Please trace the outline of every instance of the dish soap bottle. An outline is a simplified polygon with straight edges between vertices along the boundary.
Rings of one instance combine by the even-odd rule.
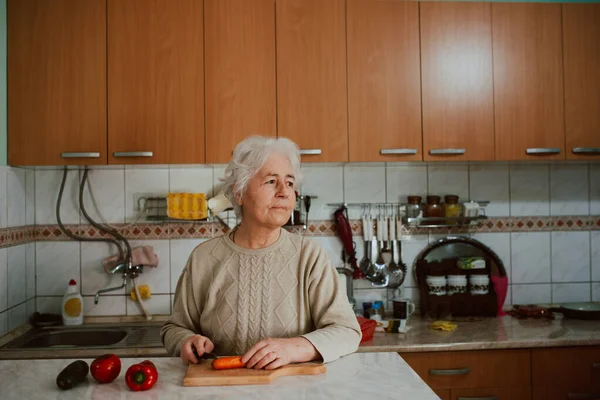
[[[83,322],[83,300],[78,288],[77,282],[73,279],[71,279],[62,301],[62,315],[63,325],[81,325]]]

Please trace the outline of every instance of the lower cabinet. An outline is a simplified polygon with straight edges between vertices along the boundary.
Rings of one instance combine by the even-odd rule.
[[[600,399],[600,392],[597,388],[591,387],[581,386],[577,388],[562,388],[542,386],[533,386],[533,400],[595,400]]]
[[[503,387],[481,388],[470,388],[452,389],[449,399],[454,400],[531,400],[531,388],[527,386],[525,387]]]
[[[449,389],[433,389],[434,393],[442,400],[451,400],[451,394]]]

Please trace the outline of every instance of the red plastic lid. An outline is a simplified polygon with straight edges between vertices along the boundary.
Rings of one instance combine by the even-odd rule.
[[[77,285],[77,282],[73,279],[72,278],[69,282],[69,285]]]

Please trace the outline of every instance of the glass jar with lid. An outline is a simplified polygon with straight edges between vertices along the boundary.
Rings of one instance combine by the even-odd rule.
[[[461,208],[459,202],[458,204],[459,197],[455,195],[446,195],[444,198],[445,202],[444,203],[444,216],[452,218],[460,217],[461,212]]]
[[[443,217],[443,212],[442,207],[440,203],[441,197],[436,195],[428,195],[427,198],[427,203],[424,209],[424,216],[429,218],[434,217]]]
[[[422,200],[421,196],[416,196],[407,196],[408,203],[406,206],[406,216],[409,218],[418,218],[422,217]]]

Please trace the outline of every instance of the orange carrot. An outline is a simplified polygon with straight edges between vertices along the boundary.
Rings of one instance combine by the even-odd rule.
[[[242,356],[229,356],[227,357],[221,357],[213,360],[212,365],[213,370],[222,370],[229,369],[244,368],[246,364],[242,362]]]

